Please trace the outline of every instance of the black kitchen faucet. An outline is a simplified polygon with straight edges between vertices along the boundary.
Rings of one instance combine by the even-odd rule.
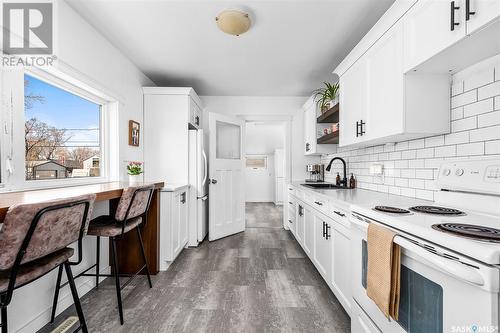
[[[330,171],[332,163],[336,160],[340,160],[343,164],[343,178],[340,182],[343,186],[347,187],[347,176],[346,167],[346,163],[344,159],[340,157],[335,157],[331,159],[327,167],[326,166],[326,171]]]

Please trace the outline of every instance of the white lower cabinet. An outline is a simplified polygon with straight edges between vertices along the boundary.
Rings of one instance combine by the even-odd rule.
[[[295,236],[298,242],[302,244],[303,243],[304,235],[304,221],[305,217],[304,210],[305,212],[304,205],[304,204],[299,202],[297,205],[297,211],[296,228],[296,232]]]
[[[290,188],[289,202],[293,202],[297,214],[294,223],[290,224],[290,228],[296,239],[329,286],[348,314],[351,314],[352,308],[351,283],[351,265],[350,224],[348,218],[348,212],[339,208],[325,197],[320,197],[312,193],[304,191],[299,188],[294,189]],[[315,201],[324,203],[318,206]]]
[[[330,281],[332,270],[332,251],[333,247],[332,234],[332,228],[330,220],[322,214],[315,212],[314,217],[314,249],[313,260],[316,265],[316,267],[326,281]]]
[[[161,256],[160,263],[160,270],[166,270],[170,262],[174,260],[186,245],[188,241],[188,192],[189,188],[186,186],[173,191],[162,191],[160,194],[161,207],[160,214],[160,252]]]
[[[304,237],[303,248],[307,255],[311,258],[314,254],[314,226],[315,228],[314,221],[314,217],[313,210],[309,206],[305,206],[304,211],[305,218],[304,221]]]
[[[288,226],[290,230],[295,237],[296,231],[296,218],[297,214],[296,207],[296,202],[292,195],[288,195]]]

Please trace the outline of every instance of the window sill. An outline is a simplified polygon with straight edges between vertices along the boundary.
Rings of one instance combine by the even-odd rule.
[[[32,190],[53,189],[67,187],[89,185],[103,183],[109,182],[113,181],[104,177],[97,177],[90,179],[86,179],[56,180],[58,179],[50,180],[43,180],[27,181],[21,186],[14,186],[10,187],[6,184],[0,184],[0,193],[19,192]]]

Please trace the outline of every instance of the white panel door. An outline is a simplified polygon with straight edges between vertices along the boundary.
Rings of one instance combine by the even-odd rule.
[[[453,1],[441,0],[420,0],[414,6],[404,17],[405,67],[405,72],[420,64],[456,42],[465,36],[465,21],[464,12],[465,0],[457,0]],[[454,24],[452,28],[452,20]],[[454,5],[453,11],[452,4]]]
[[[305,213],[304,226],[304,242],[303,249],[310,258],[313,254],[314,246],[314,215],[312,209],[307,206],[306,205],[304,215]]]
[[[471,33],[482,27],[496,18],[500,17],[500,0],[466,0],[466,6],[465,11],[467,26],[467,34]],[[467,9],[469,14],[467,16]]]
[[[244,174],[243,170],[244,160],[243,156],[244,120],[215,113],[210,113],[209,116],[209,196],[209,240],[211,241],[237,233],[245,230],[245,219]]]
[[[315,213],[314,222],[315,225],[314,230],[315,230],[314,245],[315,247],[313,256],[316,267],[321,274],[325,280],[329,282],[331,277],[332,261],[332,233],[331,220],[327,219],[321,214]]]
[[[367,101],[369,109],[366,132],[370,138],[381,138],[400,133],[404,131],[403,124],[403,88],[404,84],[403,65],[403,32],[401,22],[398,22],[379,39],[369,50],[365,56],[367,63],[367,71],[368,97]]]

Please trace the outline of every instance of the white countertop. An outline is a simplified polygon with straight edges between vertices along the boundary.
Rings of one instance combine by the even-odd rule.
[[[418,205],[428,205],[432,203],[432,201],[423,200],[402,196],[368,190],[356,188],[357,189],[315,189],[308,187],[302,185],[305,181],[294,181],[290,184],[295,187],[299,188],[303,191],[309,191],[315,195],[319,195],[329,200],[333,200],[342,208],[346,210],[351,210],[351,205],[369,205],[373,207],[377,205],[393,206],[398,207],[408,207]]]
[[[181,183],[165,183],[165,186],[160,190],[163,192],[174,192],[183,188],[191,186],[189,184]]]

